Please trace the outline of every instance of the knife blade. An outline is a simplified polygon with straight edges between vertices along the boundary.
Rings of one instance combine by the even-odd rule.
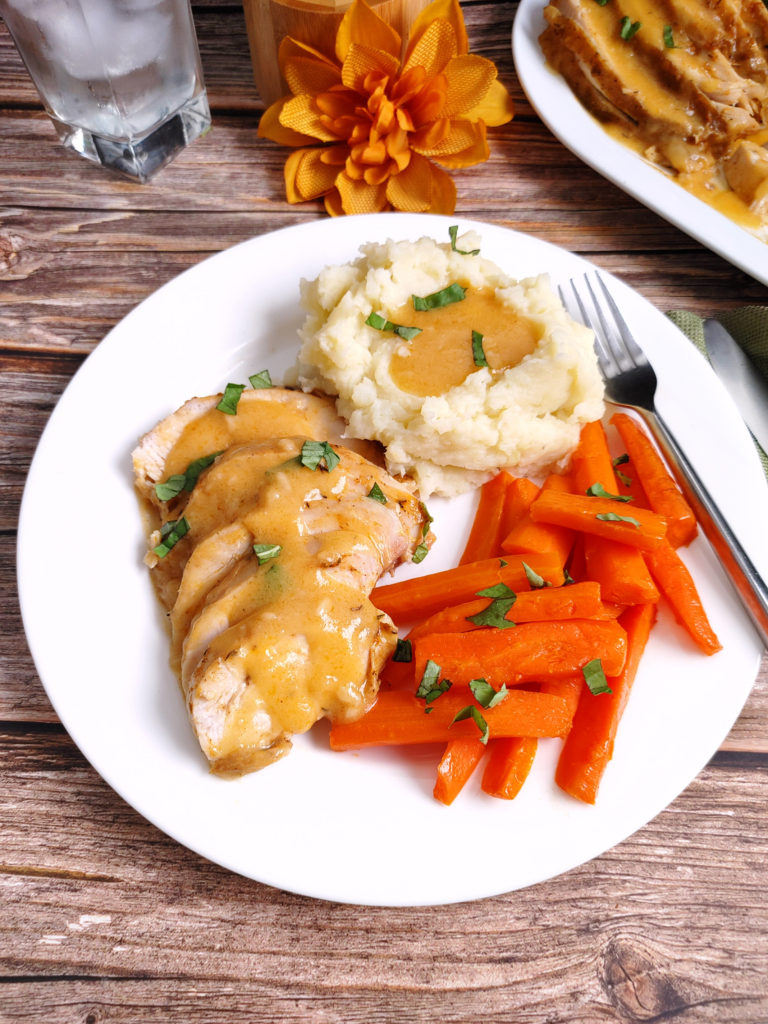
[[[734,399],[745,423],[764,451],[768,452],[768,384],[746,354],[726,329],[714,318],[704,320],[704,332],[707,349],[712,366]]]

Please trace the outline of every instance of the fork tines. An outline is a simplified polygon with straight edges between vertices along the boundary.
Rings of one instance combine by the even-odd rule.
[[[559,287],[559,294],[566,309],[574,318],[591,327],[595,334],[595,349],[603,376],[613,377],[623,371],[647,364],[647,358],[633,337],[629,328],[599,272],[584,274],[582,279],[569,279],[570,291],[567,295],[563,287]]]

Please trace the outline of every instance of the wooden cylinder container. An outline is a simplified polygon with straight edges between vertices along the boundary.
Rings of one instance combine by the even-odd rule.
[[[332,54],[337,30],[344,13],[351,6],[351,0],[243,0],[244,10],[255,80],[261,97],[267,106],[287,93],[288,89],[280,74],[278,63],[278,50],[281,40],[288,35],[321,51]],[[399,33],[405,43],[417,14],[428,5],[429,0],[368,0],[369,5]]]

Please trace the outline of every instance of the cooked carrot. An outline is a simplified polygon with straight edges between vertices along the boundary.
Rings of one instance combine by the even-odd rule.
[[[646,557],[649,568],[659,588],[669,603],[676,619],[687,631],[694,641],[705,654],[712,655],[723,648],[710,624],[691,574],[673,547],[667,542],[653,552],[648,552]]]
[[[489,753],[481,784],[483,791],[492,796],[508,799],[512,799],[518,794],[531,770],[539,741],[532,737],[508,737],[491,741]]]
[[[556,782],[565,792],[588,803],[594,803],[600,782],[613,753],[615,737],[655,616],[655,605],[647,604],[628,608],[619,621],[626,630],[628,641],[628,652],[625,666],[619,674],[608,674],[608,683],[612,692],[593,695],[587,686],[583,687],[576,714],[560,755],[556,772]]]
[[[584,535],[584,552],[588,578],[599,581],[604,600],[626,606],[656,602],[659,598],[659,592],[654,582],[639,550],[618,542],[592,536]]]
[[[528,511],[502,540],[501,545],[503,552],[514,553],[553,551],[565,566],[575,538],[573,530],[561,526],[533,521],[530,506]],[[563,493],[570,493],[570,481],[568,477],[557,474],[550,474],[542,487],[540,495],[550,492]]]
[[[600,583],[603,599],[622,605],[630,605],[658,601],[659,594],[640,552],[626,545],[585,535],[582,541],[587,577]],[[601,423],[597,421],[584,425],[580,435],[580,441],[572,458],[570,473],[575,492],[583,494],[595,483],[599,483],[610,493],[617,493],[616,479],[605,433]]]
[[[632,498],[632,507],[649,509],[651,506],[633,464],[631,460],[616,468],[616,493],[622,496]]]
[[[414,643],[415,679],[421,679],[428,659],[440,666],[443,675],[455,684],[467,686],[472,679],[482,678],[495,687],[505,684],[514,685],[573,675],[592,659],[600,658],[606,673],[617,674],[623,666],[626,653],[626,634],[616,620],[571,620],[522,624],[510,629],[484,629],[466,633],[438,633],[420,637]]]
[[[584,493],[593,483],[598,483],[611,493],[616,493],[616,483],[612,460],[603,426],[599,420],[585,424],[581,429],[579,443],[572,457],[570,471],[573,489],[577,493]]]
[[[620,434],[652,509],[668,520],[668,540],[675,547],[688,544],[698,533],[694,514],[650,439],[637,422],[625,413],[616,413],[610,420]]]
[[[506,617],[508,621],[516,623],[570,619],[604,619],[616,617],[614,608],[606,606],[601,597],[599,584],[591,581],[586,581],[566,587],[546,588],[518,593]],[[412,638],[432,632],[464,632],[481,627],[470,619],[489,608],[492,599],[483,597],[441,610],[419,624]]]
[[[551,552],[540,555],[531,554],[524,559],[516,556],[507,556],[503,559],[494,558],[472,563],[414,579],[376,587],[370,596],[373,604],[390,615],[397,623],[405,623],[427,617],[442,609],[448,604],[456,604],[473,599],[478,591],[504,581],[513,591],[529,590],[530,586],[522,561],[549,582],[557,586],[563,582],[562,568]]]
[[[540,692],[563,698],[567,704],[571,714],[575,714],[585,684],[582,672],[559,679],[541,681]]]
[[[375,705],[358,721],[350,723],[333,723],[330,733],[331,749],[339,750],[386,745],[407,745],[433,742],[438,743],[460,737],[478,739],[478,727],[471,718],[452,724],[455,717],[462,709],[473,704],[472,692],[466,687],[455,686],[431,704],[432,711],[426,715],[424,701],[405,691],[395,690],[380,693]],[[562,698],[516,689],[492,709],[478,709],[487,723],[489,737],[506,736],[563,736],[571,726],[566,703]]]
[[[460,737],[448,740],[438,767],[433,794],[442,804],[450,805],[469,779],[486,752],[486,747],[478,737]],[[504,740],[491,741],[497,743]]]
[[[500,534],[502,539],[507,536],[512,529],[527,512],[531,504],[538,494],[540,490],[539,486],[527,478],[512,478],[508,483],[502,515]]]
[[[501,554],[502,526],[502,516],[508,487],[514,478],[503,470],[481,487],[478,506],[466,546],[459,562],[460,565],[485,559]]]
[[[543,522],[566,527],[644,550],[650,550],[658,546],[665,537],[667,526],[665,519],[652,511],[636,508],[627,508],[626,504],[607,498],[543,491],[531,506],[530,514],[535,522]],[[622,517],[618,522],[616,516]]]

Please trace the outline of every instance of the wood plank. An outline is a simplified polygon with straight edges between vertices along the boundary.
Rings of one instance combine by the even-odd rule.
[[[138,1021],[173,992],[165,1019],[175,1021],[232,1019],[236,1008],[252,1020],[307,1020],[313,1011],[330,1014],[310,1019],[491,1021],[651,1021],[674,1015],[693,1021],[743,1024],[768,1012],[768,908],[763,898],[768,847],[768,760],[722,754],[667,810],[625,842],[590,863],[541,885],[478,903],[442,907],[386,910],[317,903],[248,881],[206,862],[165,837],[119,800],[61,736],[18,733],[2,737],[0,806],[14,808],[13,823],[4,830],[0,883],[5,911],[0,920],[4,1012],[37,1012],[37,1020],[82,1022],[92,1007],[109,1007],[110,1020]]]

